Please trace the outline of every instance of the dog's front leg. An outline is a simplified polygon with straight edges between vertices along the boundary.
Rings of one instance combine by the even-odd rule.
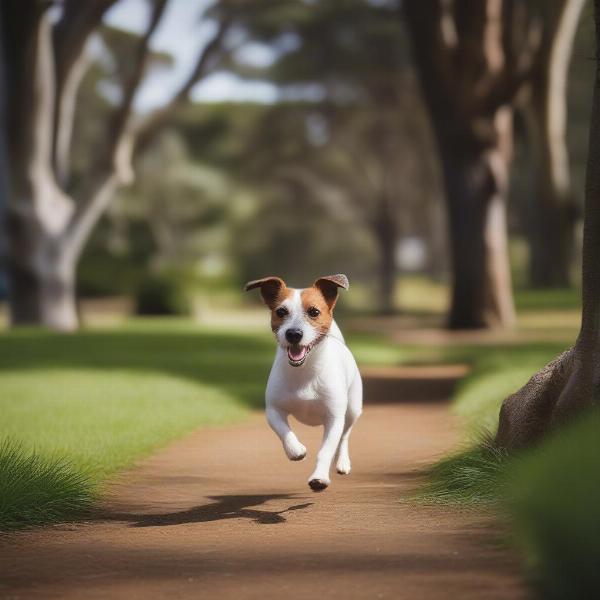
[[[309,486],[315,491],[320,491],[326,488],[330,483],[329,473],[332,461],[338,447],[344,428],[344,415],[329,418],[324,425],[324,433],[322,445],[317,456],[317,461],[315,470],[309,479]]]
[[[266,412],[268,423],[281,440],[286,454],[289,459],[293,461],[303,460],[306,455],[306,448],[298,439],[290,427],[288,421],[288,415],[277,409],[269,407]]]

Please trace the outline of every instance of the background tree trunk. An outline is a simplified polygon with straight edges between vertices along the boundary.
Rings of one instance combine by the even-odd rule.
[[[17,223],[15,218],[10,218],[10,225],[13,250],[9,264],[9,272],[11,284],[11,320],[14,325],[42,325],[62,331],[72,331],[78,327],[78,318],[75,297],[75,263],[59,241],[39,230],[32,231],[29,223]]]
[[[11,320],[13,324],[39,324],[62,330],[73,330],[77,325],[74,295],[74,266],[63,251],[62,235],[74,209],[72,201],[58,187],[51,167],[54,94],[54,70],[52,46],[52,29],[46,8],[38,2],[26,8],[11,5],[10,19],[5,18],[3,22],[7,57],[7,79],[10,92],[8,106],[10,181],[10,195],[8,207],[9,247],[8,270],[11,285],[10,292]]]
[[[448,321],[450,328],[463,329],[513,326],[515,317],[508,253],[505,209],[512,153],[512,101],[519,87],[527,61],[515,59],[511,3],[496,0],[474,3],[464,0],[447,3],[440,0],[420,0],[403,4],[425,101],[428,106],[437,140],[443,168],[452,260],[452,298]],[[524,49],[520,58],[529,56]]]
[[[536,187],[533,199],[533,209],[528,229],[530,253],[530,282],[533,287],[542,288],[567,287],[571,281],[570,273],[573,251],[576,208],[571,188],[568,150],[566,141],[567,99],[567,81],[573,43],[579,19],[586,0],[554,0],[546,3],[545,27],[530,85],[529,96],[524,113],[535,164],[535,175]]]
[[[440,123],[438,127],[448,209],[453,281],[449,327],[455,329],[506,327],[514,325],[515,318],[508,253],[506,218],[506,200],[512,131],[512,111],[503,107],[487,125],[487,129],[495,132],[491,143],[466,132],[446,131]]]
[[[395,215],[392,214],[387,198],[382,198],[379,202],[373,230],[376,241],[378,245],[379,259],[379,287],[380,291],[379,310],[381,314],[393,314],[395,310],[395,294],[397,269],[396,266],[396,256],[397,228],[395,222]]]

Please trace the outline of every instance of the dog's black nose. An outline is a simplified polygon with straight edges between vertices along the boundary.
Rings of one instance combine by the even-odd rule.
[[[298,344],[301,340],[303,336],[303,333],[301,329],[288,329],[285,334],[286,339],[289,343],[294,344]]]

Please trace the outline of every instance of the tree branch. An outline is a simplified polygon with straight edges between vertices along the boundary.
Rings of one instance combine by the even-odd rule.
[[[53,165],[57,178],[63,185],[67,182],[69,174],[69,162],[73,123],[75,115],[77,93],[81,82],[89,64],[85,59],[85,47],[90,35],[96,30],[108,9],[114,5],[117,0],[64,0],[62,7],[62,16],[53,29],[53,40],[55,75],[55,89],[56,99],[53,118]]]
[[[140,40],[135,53],[131,75],[124,86],[122,102],[113,116],[110,130],[109,151],[111,156],[115,154],[121,139],[128,129],[132,112],[134,99],[143,77],[146,69],[150,52],[150,41],[160,22],[167,4],[167,0],[155,0],[148,27],[144,35]]]
[[[217,31],[213,37],[206,45],[199,55],[194,68],[188,77],[166,105],[156,110],[135,127],[135,133],[137,140],[137,150],[144,150],[154,136],[165,124],[176,109],[188,100],[192,88],[210,71],[211,63],[216,56],[231,25],[231,19],[225,18],[219,25]]]
[[[133,110],[133,102],[146,68],[150,51],[150,40],[160,23],[168,0],[155,0],[146,32],[139,42],[135,53],[131,74],[124,86],[122,101],[112,117],[107,146],[94,167],[95,176],[84,201],[79,203],[74,213],[68,229],[68,235],[79,252],[91,230],[106,208],[119,182],[127,182],[132,180],[131,156],[134,142],[134,138],[130,121]]]

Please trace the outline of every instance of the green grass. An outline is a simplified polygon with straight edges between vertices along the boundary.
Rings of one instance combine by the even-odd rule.
[[[252,328],[245,334],[209,327],[201,327],[185,318],[135,319],[118,328],[89,330],[70,335],[63,335],[34,330],[16,330],[0,335],[0,482],[11,482],[0,486],[0,529],[77,517],[88,501],[100,492],[102,483],[114,473],[131,465],[138,459],[200,426],[216,425],[241,419],[252,409],[262,407],[265,386],[275,349],[273,338],[263,327]],[[360,361],[367,364],[395,364],[407,359],[409,353],[374,336],[356,335],[350,341]]]
[[[28,525],[36,525],[61,521],[78,516],[84,516],[91,507],[95,497],[94,486],[84,472],[76,470],[66,459],[49,456],[44,457],[26,450],[20,445],[7,439],[0,446],[0,524],[5,531]]]
[[[239,335],[228,332],[206,331],[180,320],[161,320],[154,324],[147,321],[112,330],[87,331],[71,335],[62,335],[30,330],[10,332],[0,336],[0,440],[13,440],[0,446],[0,480],[10,480],[11,486],[0,486],[0,528],[39,523],[43,514],[48,514],[47,522],[77,514],[78,498],[88,498],[94,495],[107,477],[157,448],[201,426],[210,426],[242,418],[250,409],[261,405],[274,345],[267,334]],[[54,506],[46,513],[38,507]],[[20,468],[22,481],[17,481]]]

